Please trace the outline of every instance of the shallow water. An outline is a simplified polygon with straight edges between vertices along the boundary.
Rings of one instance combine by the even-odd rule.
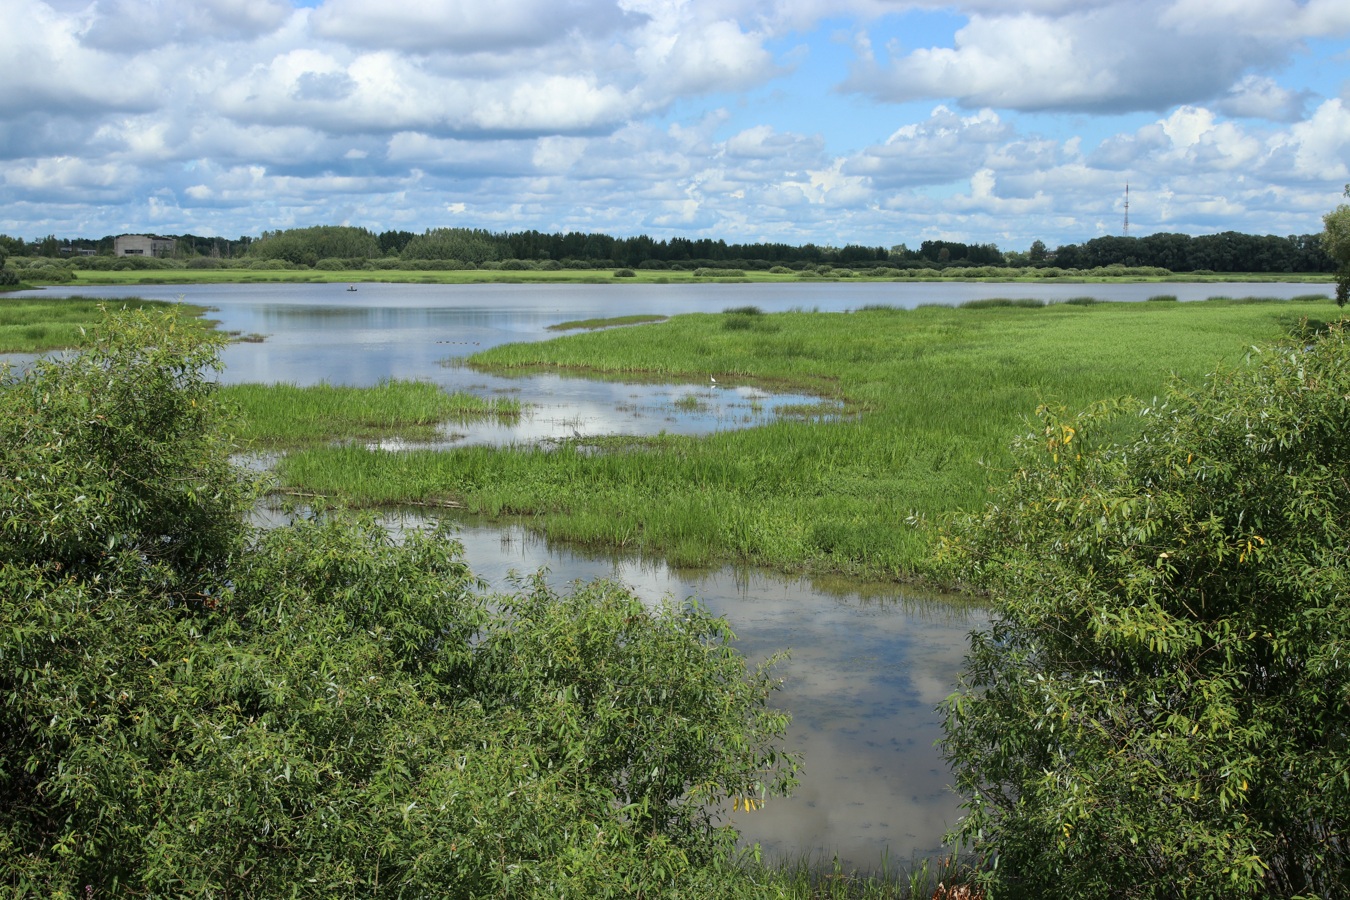
[[[942,833],[954,823],[958,812],[949,771],[933,746],[942,733],[935,707],[951,692],[961,666],[969,632],[987,621],[982,608],[966,600],[910,594],[892,585],[826,584],[746,570],[680,571],[659,562],[580,554],[554,548],[518,527],[501,528],[465,523],[460,534],[473,570],[500,591],[512,588],[512,572],[525,576],[546,567],[548,583],[560,588],[574,582],[610,577],[629,586],[645,600],[697,598],[714,613],[727,617],[738,637],[738,648],[754,661],[786,649],[792,655],[775,670],[785,683],[772,702],[794,715],[784,746],[801,753],[804,763],[800,785],[790,799],[772,798],[764,809],[732,816],[746,840],[760,843],[768,857],[830,859],[836,855],[846,868],[879,868],[884,852],[897,862],[940,854]]]
[[[780,406],[814,403],[815,398],[791,394],[768,395],[712,371],[686,384],[658,384],[566,377],[554,374],[489,375],[455,364],[477,350],[507,342],[544,340],[559,335],[548,326],[584,319],[642,314],[670,315],[756,305],[766,312],[805,309],[845,311],[876,304],[910,308],[923,304],[953,305],[987,297],[1033,297],[1053,301],[1088,295],[1107,300],[1140,301],[1164,292],[1185,301],[1218,296],[1290,297],[1330,290],[1322,284],[1026,284],[858,282],[772,284],[439,285],[366,283],[353,292],[343,284],[236,284],[47,288],[42,295],[183,300],[212,308],[223,330],[265,337],[262,343],[234,343],[224,351],[225,382],[370,385],[389,378],[423,380],[484,396],[513,395],[532,405],[529,413],[513,424],[483,423],[449,429],[443,442],[507,444],[603,435],[702,434],[768,422]]]

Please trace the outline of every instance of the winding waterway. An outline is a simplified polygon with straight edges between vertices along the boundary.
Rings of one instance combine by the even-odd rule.
[[[1164,292],[1185,301],[1218,296],[1291,297],[1330,289],[1306,284],[1020,284],[864,282],[860,283],[641,285],[439,285],[361,284],[356,292],[331,284],[226,285],[53,289],[44,294],[179,299],[210,307],[225,330],[264,336],[262,343],[234,343],[224,352],[225,381],[370,385],[389,378],[420,379],[486,396],[516,395],[530,410],[518,424],[458,428],[445,442],[511,443],[603,434],[701,433],[753,425],[772,416],[777,405],[811,399],[763,393],[737,385],[645,384],[543,375],[492,377],[456,364],[455,360],[492,344],[549,339],[549,326],[572,320],[623,315],[710,312],[753,304],[767,312],[795,309],[842,311],[879,303],[909,308],[925,303],[952,304],[987,297],[1033,297],[1059,301],[1083,295],[1134,302]],[[806,764],[797,794],[736,820],[748,840],[760,841],[768,855],[840,861],[846,868],[875,868],[887,852],[895,862],[935,854],[958,812],[949,772],[934,746],[941,733],[935,706],[951,691],[961,666],[968,632],[984,623],[983,610],[959,599],[917,596],[890,585],[815,582],[744,570],[682,571],[653,560],[584,555],[548,545],[519,527],[464,521],[460,532],[470,567],[497,588],[508,589],[513,573],[528,574],[545,567],[556,586],[607,576],[631,585],[644,599],[697,597],[731,622],[743,651],[754,659],[788,648],[792,657],[777,670],[786,682],[776,701],[795,716],[785,745],[801,752]]]

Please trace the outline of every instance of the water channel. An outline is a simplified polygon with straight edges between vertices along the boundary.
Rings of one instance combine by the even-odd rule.
[[[459,428],[445,443],[551,441],[581,434],[701,433],[752,426],[772,416],[776,405],[811,399],[769,394],[733,384],[643,384],[543,375],[504,377],[484,375],[454,362],[478,349],[505,342],[548,339],[550,325],[592,317],[707,312],[754,304],[767,312],[795,309],[843,311],[877,303],[909,308],[925,303],[954,304],[984,297],[1036,297],[1054,301],[1087,295],[1109,300],[1141,300],[1165,292],[1188,301],[1216,296],[1297,296],[1331,289],[1307,284],[925,284],[859,283],[708,285],[440,285],[361,284],[356,292],[331,284],[212,285],[53,289],[43,294],[179,299],[210,307],[225,330],[265,336],[261,343],[234,343],[224,352],[225,381],[370,385],[387,378],[419,379],[485,396],[509,393],[530,408],[518,425]],[[784,746],[800,751],[806,764],[796,795],[736,819],[746,838],[761,843],[767,856],[839,860],[846,868],[875,869],[886,852],[894,862],[938,854],[943,833],[959,814],[950,775],[934,746],[941,733],[935,707],[951,690],[959,673],[969,631],[985,622],[979,607],[958,600],[912,595],[892,585],[817,582],[743,570],[677,571],[659,561],[584,555],[549,545],[520,528],[465,521],[460,530],[470,567],[496,588],[509,589],[513,573],[530,574],[545,566],[556,586],[601,577],[618,578],[647,599],[696,597],[731,622],[743,651],[754,659],[788,648],[792,657],[777,670],[786,682],[776,701],[795,718]],[[693,394],[698,404],[678,402]]]

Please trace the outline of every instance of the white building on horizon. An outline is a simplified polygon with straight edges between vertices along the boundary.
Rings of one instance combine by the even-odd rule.
[[[114,238],[114,256],[150,256],[159,258],[168,257],[173,254],[176,243],[175,239],[171,238],[148,235],[122,235]]]

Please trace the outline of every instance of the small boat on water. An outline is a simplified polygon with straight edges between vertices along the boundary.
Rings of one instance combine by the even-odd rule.
[[[347,289],[348,292],[354,292],[358,290],[356,286],[354,285],[349,285]]]

